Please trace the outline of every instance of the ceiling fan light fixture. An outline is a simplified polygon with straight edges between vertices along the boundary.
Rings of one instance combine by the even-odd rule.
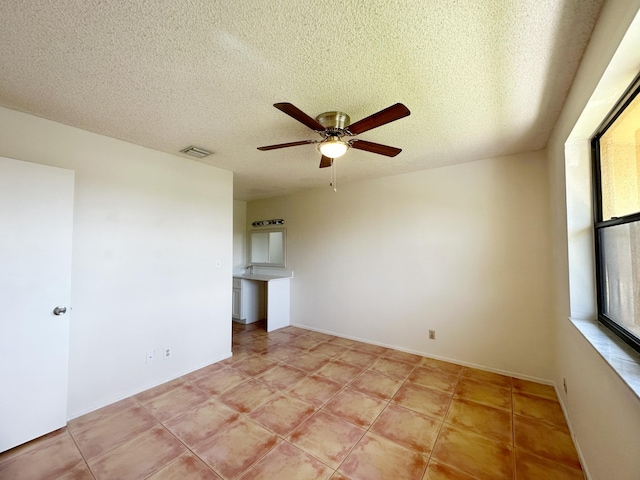
[[[317,147],[320,153],[325,156],[333,159],[338,158],[345,154],[349,147],[348,143],[343,141],[337,136],[330,136],[325,140],[320,143]]]

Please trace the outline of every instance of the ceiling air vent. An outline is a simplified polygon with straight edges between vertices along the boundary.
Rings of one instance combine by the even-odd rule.
[[[197,158],[203,158],[213,153],[204,149],[192,146],[182,149],[180,152],[190,155]]]

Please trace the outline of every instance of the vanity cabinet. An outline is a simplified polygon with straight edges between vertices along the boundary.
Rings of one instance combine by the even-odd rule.
[[[246,324],[255,322],[261,319],[260,313],[265,310],[260,308],[260,285],[255,282],[245,280],[238,278],[233,278],[233,285],[232,310],[232,318],[238,322]]]
[[[249,275],[234,275],[233,284],[232,316],[234,321],[241,323],[252,323],[256,321],[266,319],[266,328],[268,332],[290,325],[290,280],[292,275],[285,276],[275,275],[251,274]]]

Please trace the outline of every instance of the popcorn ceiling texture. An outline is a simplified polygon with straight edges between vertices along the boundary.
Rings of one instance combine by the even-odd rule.
[[[234,197],[246,200],[273,196],[329,184],[330,169],[318,169],[320,157],[313,144],[261,153],[255,149],[260,146],[319,137],[315,133],[272,107],[272,103],[289,101],[313,117],[325,111],[340,110],[348,113],[354,122],[399,101],[413,112],[409,117],[362,134],[360,138],[404,149],[395,159],[351,149],[337,164],[339,183],[390,175],[544,148],[562,106],[600,10],[602,0],[322,0],[315,2],[296,0],[215,1],[207,0],[104,1],[100,0],[3,0],[0,4],[0,102],[3,106],[177,155],[180,149],[192,144],[215,152],[202,161],[234,172]]]

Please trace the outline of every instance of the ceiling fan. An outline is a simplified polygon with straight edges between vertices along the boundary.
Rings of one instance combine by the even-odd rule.
[[[395,156],[400,153],[401,149],[358,139],[356,136],[367,131],[410,115],[409,109],[400,102],[352,124],[351,125],[349,116],[343,112],[333,111],[322,113],[314,119],[290,103],[284,102],[273,104],[276,108],[300,122],[322,136],[321,140],[312,139],[261,147],[257,149],[263,151],[309,144],[318,144],[317,148],[322,155],[319,168],[331,167],[334,159],[343,155],[349,148],[353,148],[391,157]]]

